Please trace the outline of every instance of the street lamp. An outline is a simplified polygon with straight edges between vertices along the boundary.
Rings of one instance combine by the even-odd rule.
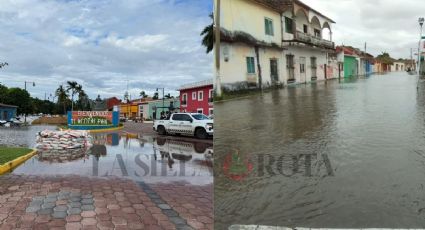
[[[422,37],[423,25],[425,21],[425,19],[422,17],[421,16],[418,20],[420,27],[420,37],[418,45],[418,73],[420,77],[421,74],[421,51],[420,49]]]
[[[29,82],[25,81],[24,84],[25,82],[25,91],[27,91],[27,83],[32,83],[32,86],[35,87],[35,82]],[[27,113],[25,110],[24,120],[24,124],[26,124]]]
[[[159,89],[162,89],[163,97],[162,96],[163,106],[163,111],[165,106],[164,99],[164,93],[165,95],[164,90],[166,89],[162,88],[156,88],[157,93]]]

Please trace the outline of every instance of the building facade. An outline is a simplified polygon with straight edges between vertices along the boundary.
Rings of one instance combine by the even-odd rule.
[[[143,111],[141,112],[148,115],[148,119],[152,120],[156,119],[160,119],[161,112],[165,112],[169,111],[172,112],[176,112],[180,110],[180,99],[178,98],[172,98],[168,99],[164,99],[164,102],[162,99],[158,100],[150,101],[145,104],[142,104]]]
[[[203,81],[194,83],[181,86],[179,90],[180,92],[180,112],[189,112],[200,113],[204,114],[208,116],[213,115],[213,82],[214,81],[210,80]]]
[[[232,91],[247,88],[257,88],[277,86],[295,83],[304,83],[319,80],[324,80],[338,75],[333,73],[333,69],[330,65],[329,53],[334,53],[335,49],[332,40],[331,24],[335,22],[300,1],[279,0],[275,1],[257,0],[227,0],[221,2],[220,14],[221,24],[220,70],[222,87]]]
[[[18,107],[13,105],[9,105],[0,103],[0,120],[3,120],[8,121],[15,117],[16,117],[17,113],[17,109]]]

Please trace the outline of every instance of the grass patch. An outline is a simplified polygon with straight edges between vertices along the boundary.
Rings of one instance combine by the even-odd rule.
[[[0,147],[0,165],[2,165],[8,162],[17,158],[25,155],[33,151],[32,149],[13,147]]]

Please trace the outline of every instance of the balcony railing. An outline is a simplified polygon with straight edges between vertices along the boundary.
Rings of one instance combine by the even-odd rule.
[[[295,40],[305,43],[320,47],[334,49],[334,42],[322,39],[318,37],[314,36],[298,31],[296,33]]]

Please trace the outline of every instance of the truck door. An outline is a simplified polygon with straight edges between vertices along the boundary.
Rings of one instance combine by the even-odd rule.
[[[181,114],[172,114],[172,115],[169,121],[169,125],[168,132],[175,133],[177,132],[177,134],[179,129],[181,118]]]
[[[191,135],[193,134],[192,129],[192,124],[193,120],[191,116],[187,114],[181,114],[181,119],[179,129],[180,127],[181,133]]]

